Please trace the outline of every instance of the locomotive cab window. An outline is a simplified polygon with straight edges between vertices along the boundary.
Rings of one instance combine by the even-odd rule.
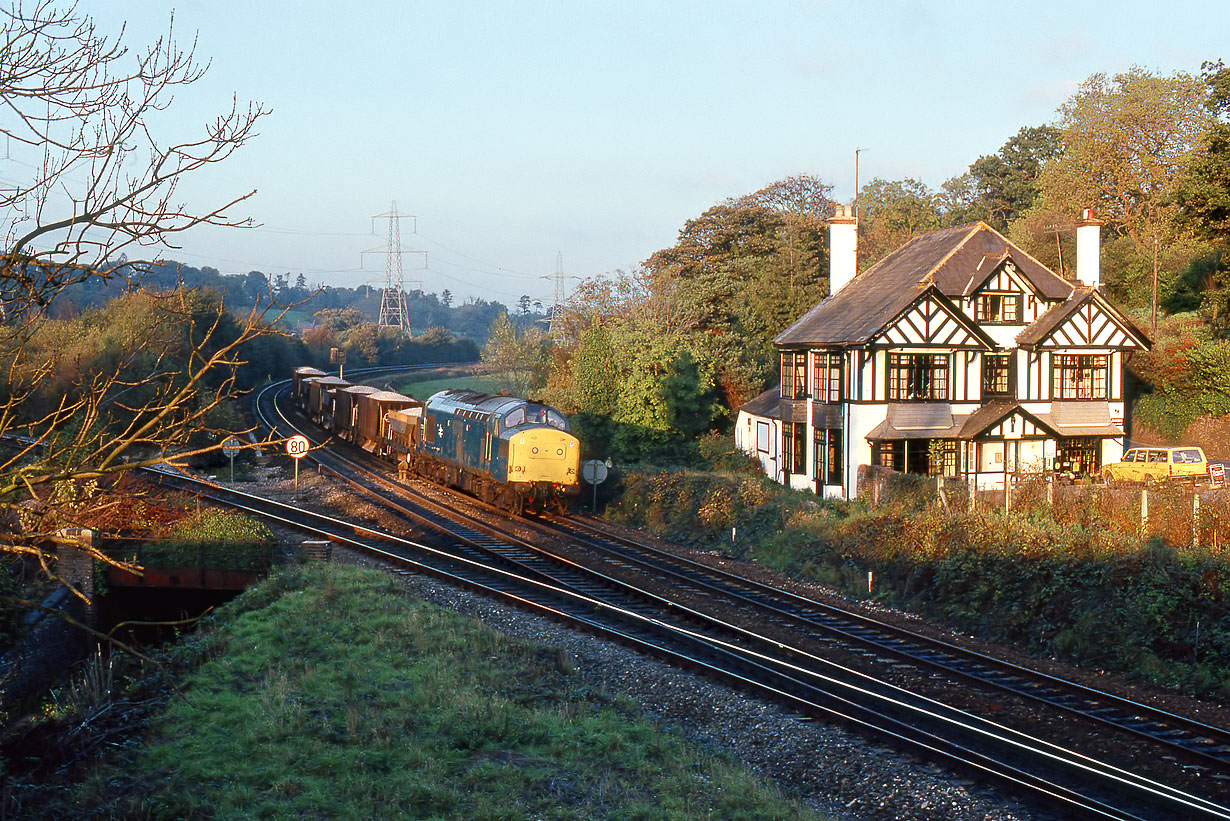
[[[511,428],[525,423],[525,409],[522,407],[518,407],[509,412],[504,418],[502,427]]]

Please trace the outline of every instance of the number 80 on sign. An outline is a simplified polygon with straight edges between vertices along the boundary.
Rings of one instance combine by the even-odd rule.
[[[289,438],[286,442],[286,450],[289,456],[296,459],[301,459],[310,451],[310,442],[304,435],[296,435]]]

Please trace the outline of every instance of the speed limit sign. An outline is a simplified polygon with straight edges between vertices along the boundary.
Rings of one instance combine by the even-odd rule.
[[[286,442],[286,450],[289,456],[296,459],[301,459],[310,451],[310,442],[304,435],[296,435],[289,438]]]

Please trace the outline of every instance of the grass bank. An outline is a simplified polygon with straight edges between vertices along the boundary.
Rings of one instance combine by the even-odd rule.
[[[569,659],[556,651],[514,642],[472,620],[415,600],[383,574],[335,565],[295,567],[252,589],[214,615],[173,652],[184,675],[182,697],[172,697],[152,722],[143,744],[124,747],[73,791],[42,805],[51,817],[105,816],[171,818],[373,818],[560,819],[603,818],[813,818],[749,772],[712,752],[690,746],[639,716],[631,704],[581,685],[570,670]]]
[[[471,369],[441,377],[434,371],[431,378],[423,379],[407,378],[394,384],[396,391],[420,400],[426,400],[439,391],[452,388],[499,394],[498,382],[492,377],[474,373]]]
[[[868,597],[919,613],[964,632],[1097,669],[1113,670],[1225,702],[1230,701],[1230,556],[1224,547],[1177,547],[1154,536],[1145,541],[1115,531],[1093,495],[1075,498],[1072,515],[1056,521],[1056,507],[1026,507],[1008,514],[996,509],[945,512],[933,502],[932,482],[899,475],[882,503],[820,501],[810,494],[787,490],[761,477],[738,473],[671,472],[624,475],[622,492],[606,510],[612,519],[694,547],[760,563],[794,576],[829,584],[851,596]],[[868,594],[868,572],[875,580]]]

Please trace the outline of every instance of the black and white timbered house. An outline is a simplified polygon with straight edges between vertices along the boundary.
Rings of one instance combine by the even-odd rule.
[[[915,238],[860,275],[855,276],[857,220],[844,206],[830,221],[831,294],[774,339],[781,358],[781,384],[775,405],[768,393],[740,408],[738,439],[743,448],[757,456],[779,482],[827,496],[854,497],[860,466],[873,465],[909,472],[960,478],[983,488],[1002,487],[1013,472],[1061,470],[1090,475],[1123,453],[1125,355],[1149,347],[1149,339],[1101,293],[1099,264],[1100,222],[1087,210],[1077,224],[1077,281],[1061,278],[983,222],[934,231]],[[777,436],[770,446],[765,440],[768,429]]]

